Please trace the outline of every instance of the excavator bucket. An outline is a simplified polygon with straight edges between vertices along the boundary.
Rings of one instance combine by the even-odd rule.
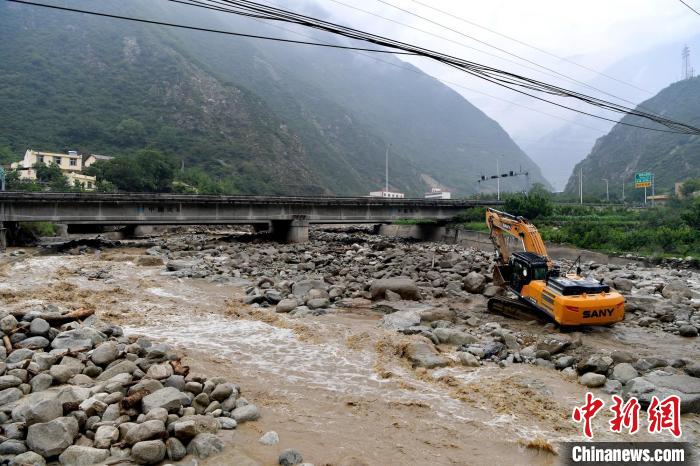
[[[496,265],[493,270],[493,284],[497,286],[504,286],[508,285],[510,281],[511,271],[511,265]]]

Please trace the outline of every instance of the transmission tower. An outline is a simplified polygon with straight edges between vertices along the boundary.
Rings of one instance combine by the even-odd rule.
[[[682,51],[682,80],[686,80],[692,78],[694,75],[694,70],[690,62],[690,50],[688,46],[689,45],[685,45]]]

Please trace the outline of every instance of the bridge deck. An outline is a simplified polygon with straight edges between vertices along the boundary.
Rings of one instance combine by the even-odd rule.
[[[422,199],[393,199],[362,197],[295,197],[273,196],[217,196],[137,193],[119,194],[89,193],[45,193],[5,192],[0,194],[0,222],[20,222],[47,221],[75,224],[144,224],[191,224],[266,223],[271,221],[302,220],[312,223],[381,223],[404,219],[449,220],[468,207],[499,204],[493,201]]]

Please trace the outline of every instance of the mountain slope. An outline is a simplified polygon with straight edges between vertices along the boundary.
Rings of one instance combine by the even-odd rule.
[[[578,175],[581,168],[584,180],[584,195],[604,195],[605,189],[603,178],[609,179],[611,196],[621,198],[622,183],[625,183],[626,197],[642,199],[640,190],[633,191],[633,181],[635,172],[645,171],[654,172],[657,191],[672,191],[674,183],[700,174],[700,136],[693,136],[652,131],[617,124],[608,134],[598,139],[590,154],[575,167],[566,187],[566,192],[572,194],[578,193]],[[639,106],[664,116],[700,127],[700,78],[693,78],[672,84],[652,98],[644,102]],[[620,122],[649,126],[649,122],[633,116],[626,116]]]
[[[498,154],[534,173],[534,181],[542,181],[537,168],[498,125],[450,89],[399,60],[383,57],[391,63],[378,62],[346,52],[300,46],[278,45],[216,35],[141,25],[2,3],[0,7],[0,99],[0,146],[9,145],[18,155],[28,147],[47,150],[79,149],[108,154],[129,153],[146,146],[159,148],[191,165],[201,166],[214,176],[231,178],[242,193],[330,194],[359,195],[383,185],[384,150],[391,143],[391,187],[419,196],[426,188],[424,173],[462,193],[473,191],[473,182]],[[103,12],[108,7],[140,17],[151,17],[230,30],[263,31],[280,37],[285,32],[185,7],[164,9],[161,3],[125,2],[101,2]],[[79,1],[73,5],[95,7],[93,2]]]

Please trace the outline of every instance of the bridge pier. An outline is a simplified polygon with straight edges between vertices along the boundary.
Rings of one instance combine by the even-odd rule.
[[[271,232],[274,239],[281,242],[290,243],[301,243],[308,242],[309,236],[309,221],[304,219],[297,219],[293,220],[275,220],[271,221]]]

